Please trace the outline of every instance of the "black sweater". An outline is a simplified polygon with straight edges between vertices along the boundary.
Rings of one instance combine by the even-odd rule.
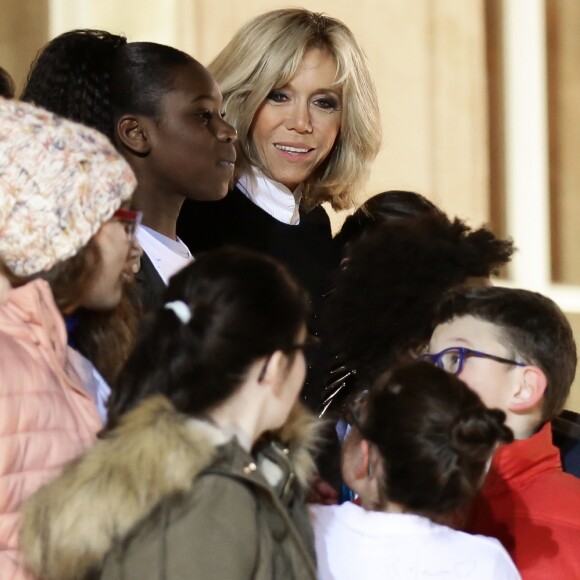
[[[338,266],[339,259],[333,246],[329,217],[321,206],[307,213],[301,211],[299,224],[291,225],[280,222],[251,201],[236,187],[222,200],[210,202],[185,201],[179,217],[177,228],[178,235],[194,254],[225,245],[235,245],[259,251],[281,260],[309,292],[315,317],[320,308],[322,297],[329,287],[332,274]]]
[[[291,225],[280,222],[251,201],[236,187],[222,200],[215,202],[195,202],[187,200],[184,204],[178,222],[177,233],[194,254],[228,244],[240,246],[268,254],[283,263],[309,293],[311,302],[311,314],[309,322],[309,332],[319,335],[319,318],[324,296],[328,290],[339,264],[339,256],[333,243],[329,218],[323,207],[317,207],[308,213],[301,211],[299,224]],[[321,370],[317,356],[310,362],[307,380],[302,391],[302,400],[315,411],[320,402]]]

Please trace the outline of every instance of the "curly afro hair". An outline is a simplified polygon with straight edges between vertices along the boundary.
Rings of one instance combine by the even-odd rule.
[[[436,306],[447,291],[469,282],[471,278],[487,278],[510,260],[515,248],[510,239],[499,239],[487,228],[472,229],[458,218],[452,220],[442,215],[429,215],[416,219],[381,225],[352,245],[349,259],[339,275],[335,289],[329,297],[323,318],[323,337],[325,348],[342,359],[348,368],[356,370],[357,388],[367,388],[387,369],[410,358],[429,340]]]

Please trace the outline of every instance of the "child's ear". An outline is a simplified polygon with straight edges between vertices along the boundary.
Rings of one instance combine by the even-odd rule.
[[[514,392],[509,406],[509,410],[515,412],[523,412],[538,406],[543,398],[547,385],[547,380],[543,371],[537,366],[530,365],[523,368],[521,378],[518,389]]]
[[[117,121],[117,137],[121,144],[135,154],[141,156],[145,156],[150,152],[151,144],[148,138],[147,131],[143,125],[143,121],[139,117],[130,115],[124,115]]]
[[[369,473],[370,452],[368,440],[362,439],[358,442],[357,457],[356,466],[354,472],[354,476],[358,479],[363,479],[368,477]]]
[[[277,397],[282,392],[284,373],[286,358],[282,351],[278,350],[268,356],[265,368],[259,380],[261,384],[272,387],[274,393]]]

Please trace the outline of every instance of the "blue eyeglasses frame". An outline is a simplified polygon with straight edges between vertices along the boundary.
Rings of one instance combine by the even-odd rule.
[[[425,353],[417,357],[417,360],[430,362],[440,368],[446,370],[443,363],[443,356],[449,352],[454,351],[458,353],[459,359],[457,369],[451,374],[459,375],[463,369],[464,363],[466,359],[472,357],[489,359],[504,364],[523,367],[528,366],[528,363],[516,361],[464,347],[457,347],[449,347],[438,353]]]

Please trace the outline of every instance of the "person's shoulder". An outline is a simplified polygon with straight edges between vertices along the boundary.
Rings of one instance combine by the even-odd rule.
[[[232,472],[231,476],[225,472],[214,472],[210,469],[207,473],[202,474],[198,476],[192,489],[192,494],[198,497],[211,498],[220,498],[224,504],[235,502],[243,502],[249,505],[255,506],[256,500],[256,491],[252,485],[241,478],[235,476]]]
[[[310,504],[308,508],[311,520],[314,521],[320,521],[329,519],[335,516],[341,510],[342,506],[340,505],[330,505],[314,504]]]
[[[10,328],[4,328],[0,321],[0,374],[3,378],[3,383],[0,387],[7,387],[8,385],[5,381],[11,378],[31,376],[32,377],[38,377],[38,366],[41,365],[43,369],[49,367],[42,363],[43,357],[40,350],[31,352],[30,345],[35,339],[24,329],[20,329],[20,332]]]
[[[259,497],[254,488],[240,479],[219,473],[214,473],[210,472],[198,475],[193,482],[191,488],[183,495],[170,498],[166,506],[168,510],[168,523],[189,529],[202,529],[208,525],[243,528],[250,534],[251,524],[255,522],[258,511]]]
[[[452,535],[459,546],[461,544],[468,547],[475,548],[479,551],[491,554],[500,554],[508,557],[507,552],[501,543],[498,539],[480,534],[472,534],[458,530],[452,529],[445,526],[440,526],[441,528],[445,528],[445,535]]]
[[[535,507],[529,505],[535,519],[551,526],[561,526],[576,534],[580,534],[580,479],[561,470],[554,471],[538,475],[533,478],[528,489],[523,491],[523,495],[528,497],[533,502]]]
[[[302,224],[316,224],[322,227],[326,227],[330,230],[331,225],[330,222],[330,218],[327,212],[322,205],[318,205],[313,208],[309,212],[301,211],[300,219]]]
[[[563,471],[560,461],[559,451],[554,447],[549,454],[545,455],[543,462],[536,465],[530,465],[527,473],[523,473],[517,487],[517,492],[533,519],[572,526],[580,530],[580,478]]]
[[[473,536],[459,532],[468,538],[469,543],[473,544],[473,549],[477,552],[478,558],[484,565],[492,570],[492,575],[488,576],[498,580],[502,579],[509,580],[519,580],[521,577],[515,564],[503,545],[497,539],[489,537],[478,535]],[[458,545],[458,552],[462,549]]]
[[[361,507],[351,502],[346,502],[339,505],[325,505],[315,504],[309,506],[309,515],[312,526],[316,530],[327,529],[335,526],[342,527],[346,525],[349,527],[356,527],[360,520],[365,518],[365,515],[372,517],[373,513],[365,510]]]
[[[544,486],[553,486],[558,492],[569,493],[580,493],[580,478],[566,472],[565,473],[561,467],[545,473],[540,473],[533,477],[533,480],[536,484]],[[552,499],[558,499],[557,497]]]
[[[210,465],[198,474],[193,483],[191,494],[193,504],[202,501],[214,507],[219,505],[219,509],[229,510],[234,505],[244,506],[244,509],[255,509],[258,494],[255,482],[247,474],[244,468],[253,463],[253,459],[237,442],[235,438],[220,445],[216,448],[216,456]]]
[[[516,567],[505,548],[498,539],[482,535],[475,535],[436,524],[433,524],[435,531],[434,537],[441,543],[442,549],[448,549],[451,542],[454,546],[454,553],[460,554],[465,561],[471,561],[473,566],[484,566],[494,571],[493,576],[489,575],[483,576],[498,579],[519,579],[520,577]]]

